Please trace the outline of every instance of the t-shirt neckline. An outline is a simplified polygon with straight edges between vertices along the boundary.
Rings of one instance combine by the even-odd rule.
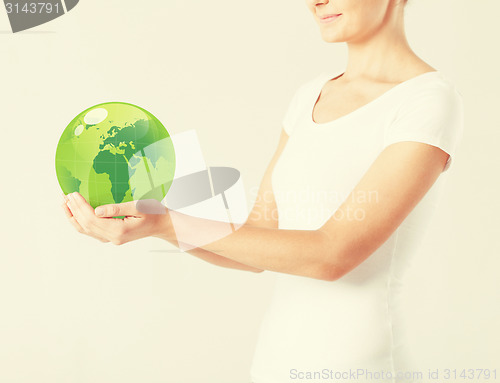
[[[338,78],[346,72],[340,71],[336,71],[332,72],[328,71],[324,71],[320,76],[319,89],[314,89],[315,99],[314,96],[312,106],[308,108],[308,122],[315,128],[327,127],[351,117],[352,116],[357,114],[391,94],[397,90],[413,82],[422,78],[425,78],[430,75],[437,75],[441,76],[441,72],[438,70],[433,71],[428,71],[397,84],[379,96],[367,103],[349,113],[330,121],[323,123],[318,123],[313,120],[313,113],[314,109],[321,95],[323,88],[330,80]]]

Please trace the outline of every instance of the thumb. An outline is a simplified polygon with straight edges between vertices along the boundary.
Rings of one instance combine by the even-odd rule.
[[[114,204],[102,205],[95,208],[95,212],[96,216],[101,217],[129,216],[137,215],[139,213],[136,208],[136,201],[124,202],[126,203]]]
[[[145,199],[143,200],[137,200],[136,203],[136,208],[138,212],[145,214],[167,214],[167,210],[165,206],[159,201],[154,199]]]

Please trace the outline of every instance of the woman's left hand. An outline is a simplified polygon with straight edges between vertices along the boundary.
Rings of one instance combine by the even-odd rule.
[[[81,194],[75,192],[64,196],[65,201],[63,207],[69,220],[78,232],[85,234],[104,242],[111,242],[116,245],[120,245],[135,240],[151,236],[157,236],[164,235],[169,225],[170,218],[167,209],[158,201],[153,199],[127,202],[118,204],[112,204],[99,206],[94,210]],[[117,216],[126,216],[122,219],[112,218]]]

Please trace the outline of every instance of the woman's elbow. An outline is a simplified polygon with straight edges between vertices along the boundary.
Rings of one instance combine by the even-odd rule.
[[[341,270],[337,267],[335,267],[330,264],[326,264],[319,268],[318,272],[316,274],[315,278],[320,280],[327,281],[331,282],[336,281],[342,277],[345,273],[341,272]]]
[[[332,282],[341,278],[345,273],[341,260],[345,258],[344,253],[346,253],[346,249],[333,245],[330,236],[325,233],[320,231],[321,237],[321,242],[320,249],[317,249],[317,254],[322,254],[314,269],[312,277],[316,279]]]
[[[330,262],[319,262],[315,265],[309,265],[306,268],[302,268],[301,272],[294,273],[309,278],[326,281],[332,282],[337,280],[343,276],[344,274],[339,267],[335,266]]]
[[[251,269],[253,270],[249,270],[255,273],[261,273],[265,270],[261,269]]]

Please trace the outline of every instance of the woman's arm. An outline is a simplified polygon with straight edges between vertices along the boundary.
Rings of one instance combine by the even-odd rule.
[[[165,216],[160,237],[169,240],[178,236],[188,243],[194,244],[198,242],[200,247],[256,268],[309,277],[322,280],[333,281],[344,275],[362,262],[386,241],[428,191],[444,168],[448,154],[437,147],[417,142],[398,142],[387,147],[378,157],[337,211],[320,229],[311,231],[299,230],[281,230],[270,227],[258,227],[245,224],[232,234],[209,243],[202,243],[208,238],[221,238],[216,235],[224,229],[225,223],[191,217],[174,211]],[[175,232],[171,222],[175,220]],[[361,210],[363,214],[352,215]],[[358,198],[362,195],[367,198]]]
[[[182,242],[199,247],[235,261],[255,268],[303,276],[330,281],[337,280],[362,262],[386,241],[428,191],[444,168],[449,155],[437,147],[425,143],[404,141],[391,144],[382,151],[341,206],[323,226],[316,230],[284,230],[273,227],[261,227],[244,224],[236,232],[221,238],[220,233],[226,230],[227,223],[191,217],[174,211],[165,212],[164,207],[160,204],[162,211],[157,214],[144,214],[136,209],[136,201],[98,207],[104,209],[104,214],[97,216],[92,208],[79,193],[72,193],[69,203],[70,210],[86,234],[110,240],[117,245],[148,236],[156,236],[171,241],[182,238]],[[358,219],[352,212],[363,211],[363,219]],[[127,216],[122,220],[102,217],[122,216]],[[358,198],[361,194],[367,198]]]
[[[224,257],[212,251],[206,250],[202,248],[197,247],[186,251],[188,253],[198,258],[214,265],[226,268],[235,269],[254,272],[259,273],[263,271],[263,270]],[[178,242],[175,240],[167,240],[176,247],[180,247]]]

